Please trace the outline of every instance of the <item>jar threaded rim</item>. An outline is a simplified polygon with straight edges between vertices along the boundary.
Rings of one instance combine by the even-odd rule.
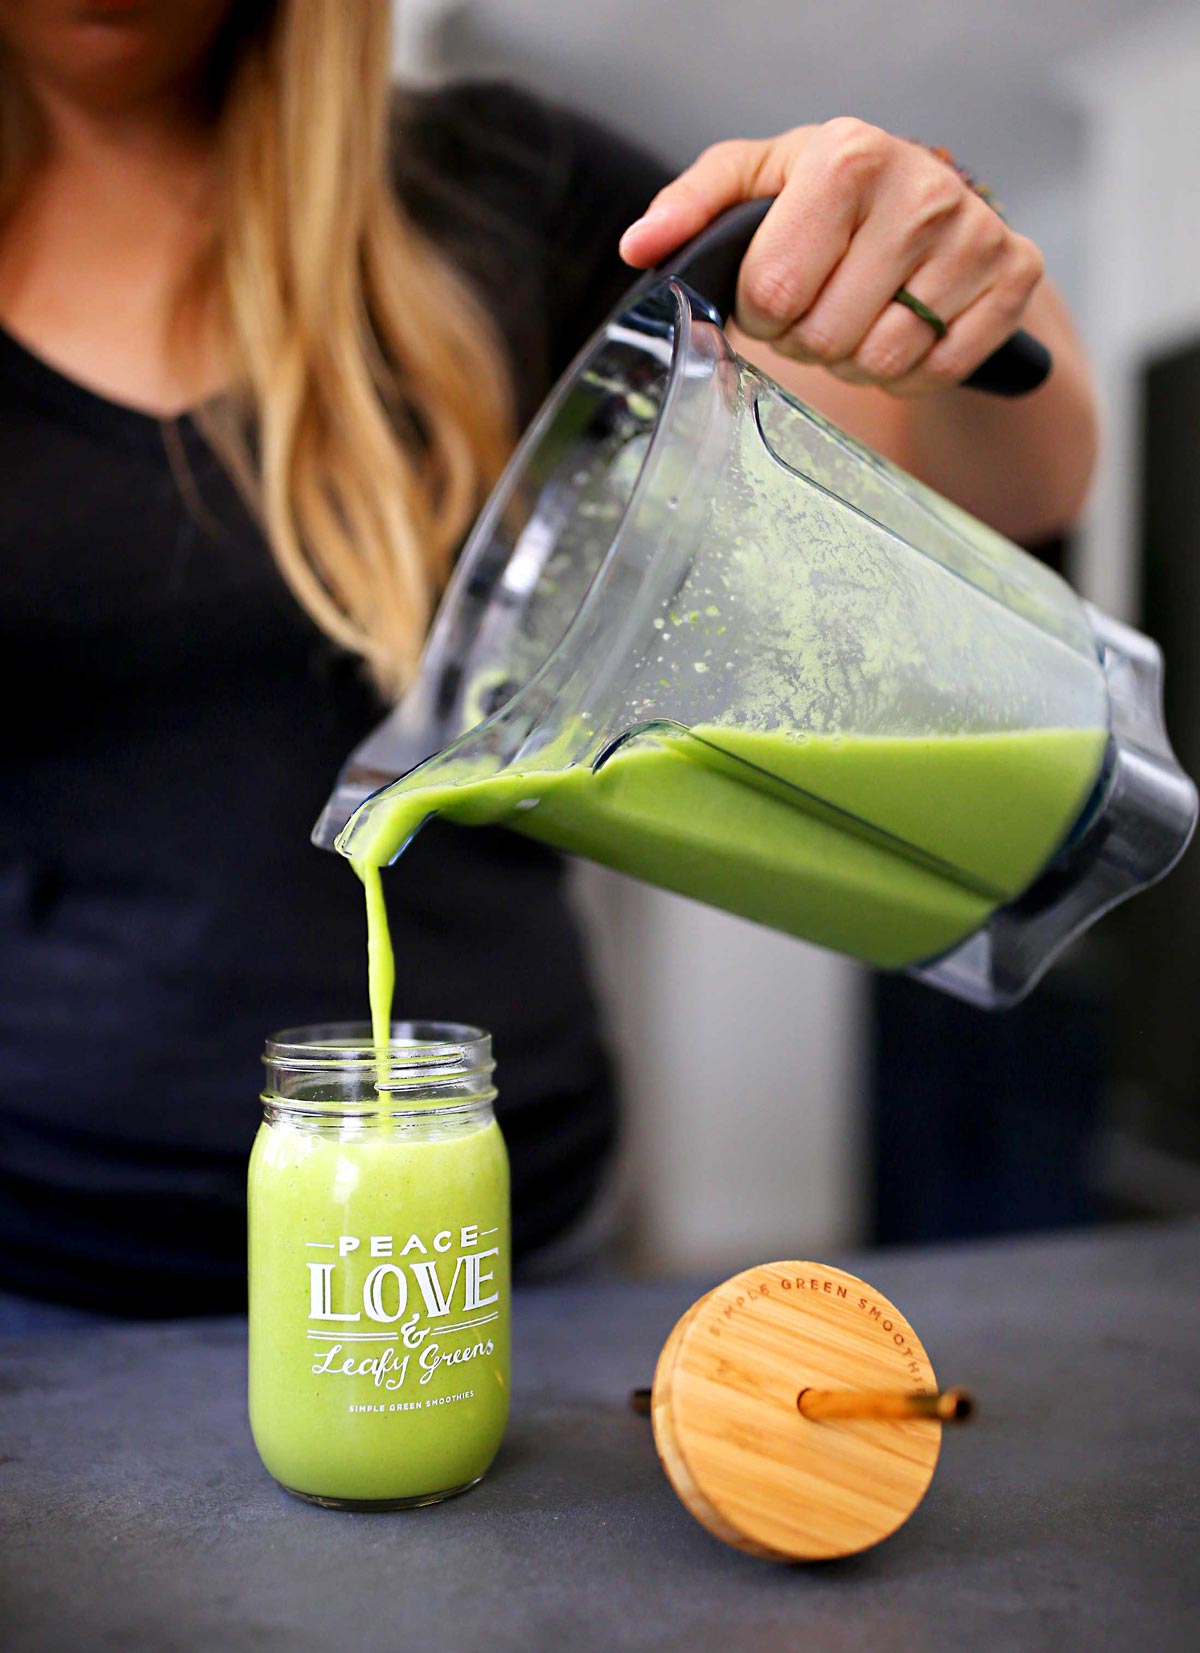
[[[407,1113],[464,1111],[492,1101],[497,1093],[490,1079],[495,1067],[489,1033],[469,1024],[416,1020],[392,1022],[387,1056],[382,1063],[366,1022],[325,1023],[281,1029],[267,1040],[262,1060],[277,1088],[269,1083],[262,1101],[290,1111],[342,1112],[349,1098],[293,1093],[292,1087],[303,1083],[297,1075],[314,1080],[327,1078],[332,1087],[368,1082],[382,1107],[391,1099]],[[404,1100],[413,1095],[415,1105]]]

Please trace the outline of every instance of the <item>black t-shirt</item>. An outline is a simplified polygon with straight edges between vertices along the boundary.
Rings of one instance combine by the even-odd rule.
[[[291,598],[227,474],[187,417],[170,426],[84,390],[0,332],[0,663],[5,725],[0,805],[0,1287],[132,1313],[181,1314],[236,1307],[244,1291],[244,1174],[257,1120],[263,1038],[278,1027],[365,1015],[365,948],[361,890],[343,860],[310,847],[309,832],[342,759],[382,714],[357,662],[325,640]],[[397,960],[396,1014],[476,1022],[495,1034],[501,1119],[513,1159],[517,1251],[550,1239],[584,1206],[600,1175],[615,1125],[610,1071],[557,857],[501,830],[461,830],[433,824],[387,882]],[[524,423],[575,351],[633,280],[616,255],[617,236],[667,178],[662,168],[599,127],[501,85],[413,94],[397,101],[397,189],[406,207],[466,271],[492,309],[508,344]]]

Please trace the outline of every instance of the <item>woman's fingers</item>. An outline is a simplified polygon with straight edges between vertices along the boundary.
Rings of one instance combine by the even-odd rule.
[[[840,118],[761,141],[734,141],[714,145],[658,195],[621,241],[621,255],[634,266],[653,265],[737,202],[767,196],[775,198],[742,260],[735,316],[744,333],[802,361],[819,363],[841,377],[910,395],[946,388],[964,378],[1020,325],[1020,318],[1041,273],[1041,259],[1032,243],[1014,234],[942,158],[855,118]],[[942,342],[929,322],[893,301],[903,286],[948,325]]]
[[[951,323],[945,339],[936,343],[909,371],[885,381],[885,388],[898,395],[914,397],[960,385],[974,370],[1019,329],[1025,309],[1045,269],[1041,255],[1033,243],[1017,235],[1000,277]]]
[[[923,235],[893,234],[888,242],[869,221],[859,232],[843,260],[810,311],[779,344],[782,353],[819,361],[854,381],[884,384],[911,371],[937,344],[937,332],[930,322],[894,300],[896,291],[904,288],[948,326],[977,299],[995,278],[1007,231],[993,212],[974,196],[959,197],[947,210],[945,220]]]
[[[892,306],[896,290],[909,283],[933,237],[916,233],[904,219],[873,213],[854,235],[820,291],[792,324],[774,340],[777,348],[784,354],[832,368],[855,361],[865,340]],[[945,283],[938,283],[939,297],[946,299]],[[963,304],[976,294],[973,290],[963,294]]]
[[[626,229],[619,244],[620,257],[636,268],[649,268],[701,230],[724,210],[742,201],[780,193],[786,183],[786,137],[773,140],[732,140],[715,144],[701,153],[697,160],[653,198],[643,215]]]
[[[885,147],[897,141],[868,124],[846,116],[818,126],[798,127],[769,140],[731,140],[714,144],[654,198],[641,218],[624,231],[619,250],[624,260],[641,268],[659,261],[729,207],[750,199],[774,197],[776,201],[753,239],[741,269],[749,284],[748,312],[765,327],[775,327],[776,296],[819,289],[792,269],[798,254],[809,266],[803,246],[834,220],[843,228],[829,240],[844,250],[859,216],[862,187],[879,171]],[[761,287],[764,303],[756,307],[753,295]]]
[[[896,248],[897,233],[879,229],[876,211],[887,177],[892,151],[899,141],[864,122],[846,117],[788,135],[797,143],[784,186],[749,247],[740,271],[736,320],[747,335],[775,344],[790,337],[792,352],[802,359],[824,362],[842,355],[848,341],[867,327],[884,299],[872,303],[871,293],[882,293],[889,277],[875,263],[880,258],[901,270],[905,261]],[[854,258],[855,279],[840,290],[830,305],[820,301],[861,235],[872,225],[868,238],[873,247],[867,258]],[[866,296],[857,291],[859,276],[866,279]]]

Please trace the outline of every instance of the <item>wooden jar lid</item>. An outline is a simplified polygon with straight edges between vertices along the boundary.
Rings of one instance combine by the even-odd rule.
[[[662,1350],[655,1372],[651,1408],[655,1440],[665,1471],[685,1506],[713,1534],[744,1551],[777,1560],[824,1560],[867,1549],[897,1530],[920,1503],[938,1462],[942,1425],[938,1418],[902,1419],[860,1418],[818,1422],[802,1415],[797,1401],[802,1389],[932,1394],[936,1387],[932,1366],[916,1334],[888,1299],[861,1279],[825,1264],[787,1261],[760,1265],[735,1276],[700,1300],[678,1321]]]

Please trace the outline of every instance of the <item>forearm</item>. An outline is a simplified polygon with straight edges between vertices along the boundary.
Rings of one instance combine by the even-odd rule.
[[[1070,527],[1084,503],[1097,452],[1097,419],[1094,395],[1083,349],[1062,300],[1049,281],[1043,280],[1030,302],[1022,325],[1050,347],[1055,367],[1046,384],[1028,397],[1009,400],[961,389],[915,397],[897,397],[876,387],[851,385],[822,368],[801,364],[742,334],[737,347],[805,401],[922,480],[1013,539],[1032,545]]]

